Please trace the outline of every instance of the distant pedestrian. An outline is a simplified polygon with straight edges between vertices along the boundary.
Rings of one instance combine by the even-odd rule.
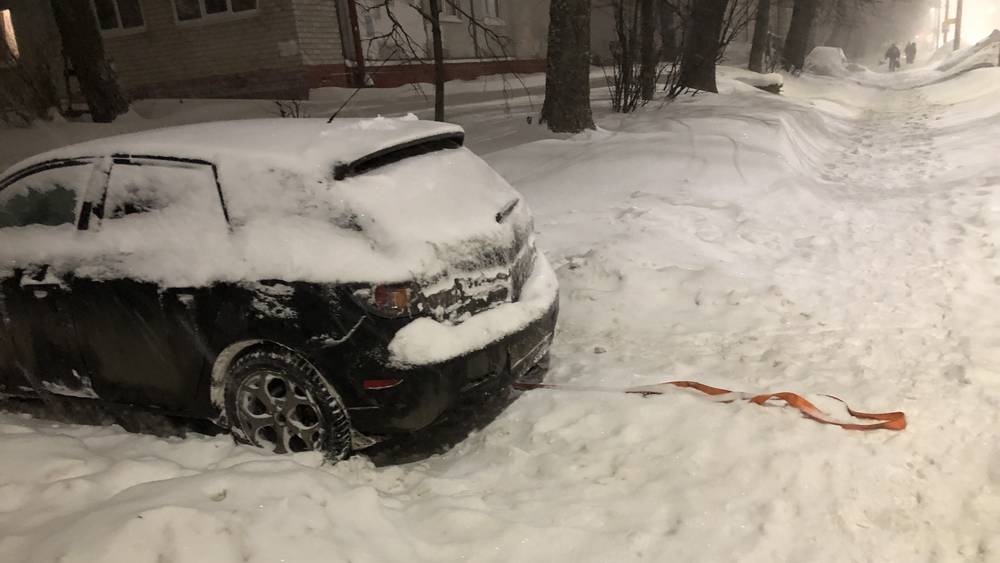
[[[894,71],[899,68],[900,64],[900,58],[901,54],[900,50],[897,45],[893,43],[886,52],[885,57],[889,63],[889,70]]]
[[[905,55],[907,64],[913,64],[916,56],[917,50],[917,46],[915,42],[909,42],[905,48]]]

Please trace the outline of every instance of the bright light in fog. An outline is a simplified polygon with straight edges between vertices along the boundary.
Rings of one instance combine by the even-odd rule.
[[[1000,10],[997,0],[965,0],[964,5],[963,28],[963,43],[972,44],[986,37],[995,29],[1000,28]],[[955,2],[951,2],[951,8],[954,14]]]

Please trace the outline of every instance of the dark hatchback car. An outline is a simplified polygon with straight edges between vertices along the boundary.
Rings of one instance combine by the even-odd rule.
[[[540,367],[548,352],[557,318],[558,290],[552,269],[534,244],[532,218],[520,195],[463,144],[463,131],[455,126],[411,119],[369,120],[254,120],[176,127],[91,141],[42,154],[16,165],[0,176],[0,398],[100,401],[102,405],[214,421],[242,441],[279,452],[318,450],[334,460],[387,437],[405,435],[428,427],[471,392],[504,385]]]

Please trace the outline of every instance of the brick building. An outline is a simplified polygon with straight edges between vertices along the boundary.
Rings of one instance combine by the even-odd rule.
[[[310,89],[323,86],[393,86],[432,79],[432,66],[413,62],[416,55],[426,59],[430,33],[419,13],[404,0],[390,1],[388,13],[382,0],[91,0],[107,53],[125,90],[135,98],[184,97],[304,98]],[[456,0],[457,8],[445,3],[441,19],[448,80],[502,72],[534,72],[543,70],[549,7],[547,0]],[[64,59],[49,0],[0,0],[0,50],[16,49],[19,60],[27,66],[45,63],[62,91]]]

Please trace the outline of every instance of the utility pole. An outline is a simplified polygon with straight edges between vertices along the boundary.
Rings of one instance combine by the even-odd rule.
[[[949,28],[951,21],[949,18],[950,12],[950,0],[945,0],[945,4],[943,20],[942,28],[943,38],[943,45],[947,45],[949,41],[948,36]]]
[[[942,12],[942,5],[941,0],[938,0],[937,5],[935,9],[936,17],[936,24],[934,38],[935,43],[934,48],[936,51],[941,45],[941,32],[943,23]]]
[[[957,0],[956,11],[955,26],[954,49],[956,51],[961,48],[961,34],[962,30],[963,8],[963,0]]]

